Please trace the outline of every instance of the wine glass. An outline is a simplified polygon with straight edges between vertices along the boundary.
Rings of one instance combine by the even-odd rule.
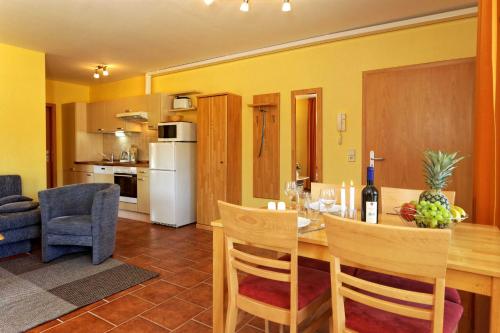
[[[331,188],[324,188],[326,189],[321,189],[319,199],[320,203],[325,207],[326,212],[331,212],[333,207],[334,206],[336,202],[335,189]]]
[[[292,206],[292,202],[294,198],[297,194],[297,185],[295,181],[287,181],[284,188],[284,193],[285,195],[288,199],[290,203],[290,206]]]
[[[319,214],[319,210],[313,209],[313,200],[312,200],[310,192],[303,192],[299,197],[302,202],[301,203],[301,207],[303,207],[303,211],[305,212],[305,216],[311,220],[311,221],[316,220],[318,220]]]

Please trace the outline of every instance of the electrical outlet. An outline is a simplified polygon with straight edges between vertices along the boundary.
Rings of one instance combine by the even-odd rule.
[[[347,161],[350,162],[355,162],[356,160],[356,150],[354,149],[349,149],[347,153]]]

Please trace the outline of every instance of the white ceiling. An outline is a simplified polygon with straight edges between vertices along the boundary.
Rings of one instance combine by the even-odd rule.
[[[92,68],[98,64],[111,64],[111,74],[107,81],[117,80],[155,70],[307,38],[351,29],[474,6],[478,3],[474,0],[291,0],[293,11],[288,13],[280,12],[281,0],[250,0],[251,12],[245,13],[239,11],[240,0],[217,0],[209,7],[201,0],[0,0],[0,42],[46,52],[47,78],[90,84],[96,81],[92,79]]]

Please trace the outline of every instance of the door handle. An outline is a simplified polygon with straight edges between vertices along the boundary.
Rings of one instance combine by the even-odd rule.
[[[383,157],[377,157],[376,158],[375,153],[372,149],[372,151],[370,151],[370,167],[374,167],[374,162],[377,161],[382,161],[386,159]]]

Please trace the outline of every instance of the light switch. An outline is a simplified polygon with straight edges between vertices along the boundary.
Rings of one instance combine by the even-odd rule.
[[[347,158],[348,162],[355,162],[356,160],[356,150],[354,149],[349,149],[347,153]]]

